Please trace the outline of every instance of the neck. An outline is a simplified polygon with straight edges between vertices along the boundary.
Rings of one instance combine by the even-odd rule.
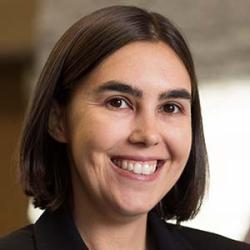
[[[101,211],[94,211],[96,210],[85,206],[79,206],[79,203],[78,206],[74,206],[73,213],[73,217],[77,228],[83,240],[90,250],[108,249],[109,250],[117,249],[121,250],[125,249],[138,250],[143,250],[147,249],[147,215],[133,216],[124,216],[119,218],[115,218],[110,216],[106,214],[102,214]]]

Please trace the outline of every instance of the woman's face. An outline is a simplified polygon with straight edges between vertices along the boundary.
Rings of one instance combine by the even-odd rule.
[[[78,206],[82,205],[86,208],[97,209],[104,214],[114,214],[122,216],[140,215],[145,214],[154,207],[173,186],[183,171],[190,152],[192,135],[191,126],[191,85],[189,76],[183,64],[173,51],[162,42],[135,42],[121,48],[106,59],[89,74],[75,91],[70,102],[65,111],[63,139],[68,144],[71,161],[74,204]]]

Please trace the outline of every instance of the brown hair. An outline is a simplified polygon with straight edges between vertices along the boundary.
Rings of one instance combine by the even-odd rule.
[[[57,142],[48,134],[48,120],[51,107],[54,100],[61,104],[66,105],[72,91],[83,77],[93,70],[102,60],[126,44],[138,41],[162,41],[173,49],[184,64],[190,76],[192,87],[192,128],[193,136],[191,152],[186,166],[180,178],[155,209],[161,212],[166,219],[176,218],[179,222],[190,218],[196,214],[199,209],[204,193],[206,184],[207,164],[206,148],[204,139],[199,97],[193,61],[189,50],[181,34],[168,19],[157,13],[148,12],[137,7],[127,6],[112,6],[97,11],[81,19],[69,28],[53,49],[40,76],[26,120],[21,143],[20,158],[21,178],[26,195],[33,196],[35,206],[52,210],[56,209],[66,202],[71,191],[70,168],[65,144]]]

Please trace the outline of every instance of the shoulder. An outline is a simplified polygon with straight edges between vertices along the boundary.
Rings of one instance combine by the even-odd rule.
[[[217,249],[224,250],[250,250],[250,245],[245,243],[233,240],[217,234],[213,233],[207,232],[200,230],[187,227],[170,224],[166,223],[169,229],[173,234],[177,234],[181,236],[192,245],[194,249],[201,249],[212,250]]]
[[[0,238],[0,250],[34,250],[34,242],[33,229],[33,225],[29,225],[25,227],[11,233],[6,236]]]

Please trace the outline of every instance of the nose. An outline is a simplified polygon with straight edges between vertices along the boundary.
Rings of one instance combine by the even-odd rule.
[[[156,119],[152,116],[146,115],[140,115],[142,116],[136,118],[135,120],[135,124],[130,134],[128,139],[131,144],[134,144],[139,146],[148,147],[153,146],[159,144],[160,140],[159,128],[158,128]]]

